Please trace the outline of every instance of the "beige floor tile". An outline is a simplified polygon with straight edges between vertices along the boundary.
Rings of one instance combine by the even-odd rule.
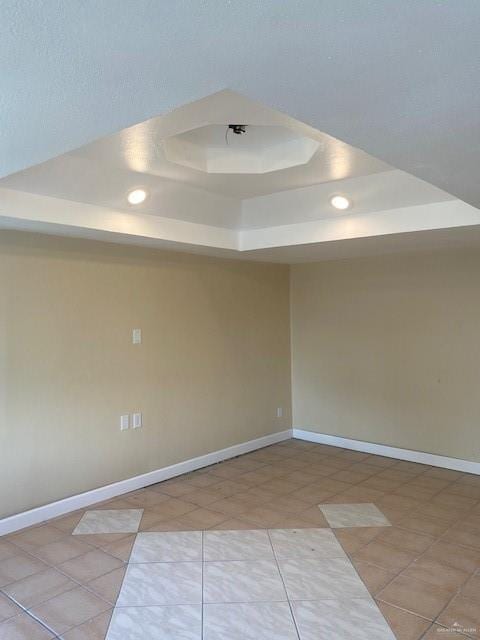
[[[23,613],[7,621],[0,624],[0,638],[3,640],[46,640],[54,638],[54,634],[48,630],[26,613]]]
[[[288,495],[284,496],[280,496],[269,501],[269,507],[277,511],[287,514],[298,514],[308,510],[312,507],[312,503],[293,498]]]
[[[0,593],[0,623],[5,621],[15,616],[20,614],[22,610],[11,600],[6,596]]]
[[[283,476],[283,479],[289,482],[299,483],[303,486],[310,484],[314,481],[316,476],[310,473],[308,473],[303,470],[298,470],[292,472],[285,476]]]
[[[442,540],[444,540],[456,544],[469,547],[480,550],[480,529],[471,525],[461,522],[451,528],[443,535]]]
[[[112,610],[109,610],[71,630],[62,635],[62,640],[104,640],[108,629],[112,613]]]
[[[4,592],[21,606],[26,609],[46,601],[59,594],[79,586],[76,583],[63,574],[56,570],[50,568],[18,581],[4,587]]]
[[[18,555],[10,557],[0,561],[0,587],[19,580],[39,572],[47,568],[47,565],[38,559],[21,552]]]
[[[194,530],[197,528],[194,526],[188,526],[187,524],[179,522],[177,519],[173,519],[169,520],[163,520],[153,524],[153,525],[145,530],[145,532],[151,532],[174,531],[190,530]]]
[[[328,465],[324,461],[320,462],[316,462],[305,465],[301,470],[315,477],[319,478],[324,477],[328,477],[338,472],[338,468]]]
[[[243,483],[237,480],[223,480],[214,486],[215,492],[224,498],[228,498],[232,496],[236,496],[243,493],[247,492],[253,488],[250,484]]]
[[[196,505],[177,499],[173,498],[155,507],[153,509],[158,515],[158,520],[169,520],[178,517],[196,509]]]
[[[456,596],[450,603],[437,619],[437,623],[450,627],[456,624],[459,625],[463,633],[468,636],[480,638],[480,608],[476,601],[460,596]]]
[[[466,582],[469,577],[469,573],[446,565],[441,563],[421,556],[419,559],[415,561],[400,574],[406,577],[420,580],[423,582],[447,589],[453,593]]]
[[[468,485],[479,487],[480,487],[480,477],[479,475],[469,474],[461,474],[463,475],[459,478],[457,480],[458,483]]]
[[[127,562],[130,556],[134,542],[135,542],[136,535],[130,535],[117,542],[110,543],[101,548],[101,549],[110,555],[115,557],[125,562]]]
[[[315,502],[319,503],[325,501],[329,498],[335,495],[335,492],[330,489],[325,488],[313,483],[301,488],[291,493],[290,496],[295,499],[298,499],[305,502]]]
[[[464,511],[470,509],[477,503],[478,499],[475,499],[454,494],[450,493],[446,491],[441,492],[436,494],[432,499],[432,504],[436,504],[445,507],[453,507],[456,509],[460,509]]]
[[[94,579],[124,565],[123,561],[108,554],[98,549],[96,549],[88,553],[68,561],[59,565],[58,569],[74,579],[81,583],[89,582]]]
[[[65,532],[51,525],[46,524],[37,527],[31,528],[9,537],[9,541],[13,543],[25,551],[30,551],[37,547],[39,547],[49,543],[57,541],[65,537]]]
[[[440,540],[430,547],[425,553],[423,557],[438,561],[443,564],[471,573],[480,568],[480,552],[476,550],[466,548],[446,542]]]
[[[284,518],[284,516],[281,512],[270,509],[267,507],[257,507],[242,514],[243,518],[263,527],[268,528],[274,528],[278,522]]]
[[[275,494],[280,494],[280,495],[292,493],[294,491],[299,489],[308,483],[302,482],[292,482],[289,480],[282,478],[277,478],[266,482],[259,486],[265,490],[270,491]]]
[[[341,498],[347,498],[351,502],[374,502],[380,499],[384,495],[382,491],[375,489],[368,488],[361,485],[355,485],[344,491],[335,495]]]
[[[126,569],[126,567],[120,567],[87,583],[85,586],[90,590],[100,597],[113,605],[115,604],[122,584]]]
[[[467,484],[455,483],[449,485],[447,490],[449,494],[457,495],[469,498],[476,500],[480,500],[480,486],[475,486]]]
[[[374,564],[392,572],[398,572],[410,564],[414,560],[415,555],[405,551],[400,550],[380,542],[375,539],[371,542],[357,551],[353,553],[352,557],[356,560],[368,562]]]
[[[440,505],[432,502],[423,505],[415,511],[428,517],[432,517],[447,521],[452,523],[464,518],[465,518],[465,512],[463,508],[457,508],[451,505]]]
[[[345,551],[348,555],[352,555],[360,549],[368,544],[368,542],[363,541],[358,538],[350,533],[343,529],[335,529],[335,534],[340,543]]]
[[[441,536],[451,526],[450,522],[431,517],[425,516],[420,513],[413,513],[407,516],[406,516],[398,521],[398,526],[402,528],[430,535],[437,538]]]
[[[411,497],[403,496],[391,493],[389,493],[375,500],[375,502],[383,512],[384,507],[388,507],[400,509],[412,509],[421,507],[422,502]]]
[[[349,468],[350,469],[346,469],[338,471],[334,474],[330,476],[333,480],[337,480],[348,483],[352,484],[356,484],[362,482],[365,478],[365,474],[360,473],[353,471]]]
[[[303,520],[305,520],[315,527],[328,527],[328,523],[324,515],[320,510],[317,505],[310,507],[304,511],[302,511],[297,515]]]
[[[480,604],[480,574],[477,573],[470,578],[463,586],[460,592],[460,596],[461,595],[475,601]]]
[[[394,526],[393,527],[389,527],[379,534],[376,539],[381,542],[402,550],[415,554],[419,554],[423,552],[435,542],[435,538],[428,535],[414,532]]]
[[[190,474],[187,476],[187,480],[190,485],[195,488],[204,488],[216,486],[219,482],[219,478],[209,472],[207,473],[198,473],[195,475]]]
[[[433,467],[424,473],[426,476],[454,481],[458,480],[466,475],[469,475],[458,471],[443,468],[439,467]]]
[[[209,528],[212,530],[240,530],[261,529],[262,527],[246,520],[231,518]]]
[[[251,500],[236,497],[231,498],[225,498],[217,501],[208,506],[212,509],[231,517],[236,517],[244,513],[253,507]]]
[[[53,598],[31,610],[33,615],[56,633],[61,634],[89,620],[111,608],[109,604],[84,588],[78,587]]]
[[[372,595],[376,594],[390,582],[396,575],[374,565],[364,562],[353,561],[355,568],[369,591]]]
[[[453,484],[452,481],[448,479],[443,479],[429,476],[425,473],[415,478],[411,482],[420,487],[438,492]]]
[[[422,502],[426,502],[431,500],[432,496],[435,496],[436,491],[431,489],[427,489],[412,482],[410,483],[406,483],[397,488],[393,493],[396,495],[400,495],[406,497],[411,497]]]
[[[397,639],[398,640],[419,640],[429,627],[431,623],[427,620],[423,618],[388,604],[378,601],[377,603],[382,613],[389,624]]]
[[[72,533],[85,513],[85,509],[80,511],[77,511],[58,518],[53,519],[51,522],[52,525],[66,533]]]
[[[92,546],[80,540],[69,536],[60,540],[34,549],[31,553],[43,561],[54,566],[66,561],[84,554],[93,549]]]
[[[19,553],[19,548],[6,540],[0,539],[0,562]]]
[[[172,479],[158,484],[154,486],[154,490],[162,493],[171,497],[178,498],[188,492],[192,491],[192,485],[187,481],[183,479]]]
[[[387,518],[392,525],[396,525],[404,518],[412,512],[412,509],[408,508],[402,508],[390,506],[384,504],[380,505],[374,502],[381,510],[382,512]]]
[[[195,488],[190,492],[183,496],[184,500],[199,507],[205,507],[217,501],[223,497],[222,493],[219,491],[215,491],[212,489]]]
[[[397,488],[402,484],[401,482],[380,477],[376,475],[363,480],[359,486],[378,490],[384,493],[393,491]]]
[[[167,495],[150,489],[143,489],[141,490],[127,494],[123,497],[135,508],[144,508],[158,505],[170,498]]]
[[[451,599],[452,594],[449,590],[411,578],[401,575],[396,578],[377,594],[378,599],[433,621]]]
[[[396,470],[400,470],[406,473],[410,473],[416,475],[423,473],[432,468],[427,465],[422,464],[413,462],[405,461],[398,461],[394,467]]]
[[[118,542],[132,535],[131,533],[105,533],[103,534],[81,534],[75,535],[74,539],[85,543],[94,548],[101,548],[113,543]]]
[[[121,497],[106,501],[100,504],[93,505],[86,511],[97,510],[115,510],[113,511],[122,510],[130,510],[135,507],[124,497],[122,495]]]
[[[176,519],[180,524],[184,525],[188,528],[199,529],[207,529],[226,520],[227,516],[223,513],[204,508],[199,508]]]

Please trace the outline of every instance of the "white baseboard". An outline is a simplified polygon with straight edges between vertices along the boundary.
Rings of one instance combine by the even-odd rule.
[[[94,504],[198,469],[231,458],[268,446],[292,437],[292,429],[275,433],[219,450],[169,466],[76,495],[5,518],[0,520],[0,536],[19,530]]]
[[[319,433],[309,430],[292,428],[293,438],[364,452],[414,462],[480,475],[480,463],[471,461],[418,451],[405,449],[379,444],[362,441],[331,435]]]

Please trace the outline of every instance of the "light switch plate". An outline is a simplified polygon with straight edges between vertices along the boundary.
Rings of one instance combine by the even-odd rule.
[[[283,409],[282,407],[278,407],[277,410],[277,418],[279,418],[283,417]]]
[[[142,427],[142,414],[140,413],[135,413],[133,414],[132,415],[132,425],[134,429]]]
[[[125,430],[129,428],[129,416],[127,413],[126,415],[122,415],[120,418],[120,429],[121,431]]]
[[[136,328],[132,330],[132,343],[135,344],[141,344],[142,340],[142,332],[140,328]]]

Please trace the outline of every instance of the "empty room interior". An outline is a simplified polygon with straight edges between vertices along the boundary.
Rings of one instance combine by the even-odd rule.
[[[458,640],[480,637],[480,4],[474,0],[331,1],[327,0],[156,2],[149,0],[0,0],[0,640]]]

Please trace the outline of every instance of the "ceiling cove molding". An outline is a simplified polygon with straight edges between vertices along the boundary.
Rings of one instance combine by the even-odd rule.
[[[91,232],[118,234],[125,238],[130,238],[132,244],[144,238],[193,246],[197,245],[234,251],[238,250],[238,237],[235,231],[229,229],[156,216],[125,212],[92,205],[6,189],[0,189],[0,227],[3,218],[8,219],[8,226],[13,227],[16,221],[24,228],[28,228],[27,222],[34,224],[36,229],[40,228],[38,224],[45,225],[45,233],[50,225],[78,230],[75,235],[80,235],[79,230],[84,230],[89,237],[94,237]]]
[[[257,229],[231,229],[136,213],[130,213],[97,206],[6,189],[0,189],[0,226],[52,233],[102,239],[109,238],[114,241],[195,251],[201,249],[206,253],[235,257],[244,252],[253,252],[266,249],[307,245],[319,245],[329,242],[410,233],[420,231],[480,226],[480,210],[458,200],[419,205],[360,215],[345,215],[314,221]]]

